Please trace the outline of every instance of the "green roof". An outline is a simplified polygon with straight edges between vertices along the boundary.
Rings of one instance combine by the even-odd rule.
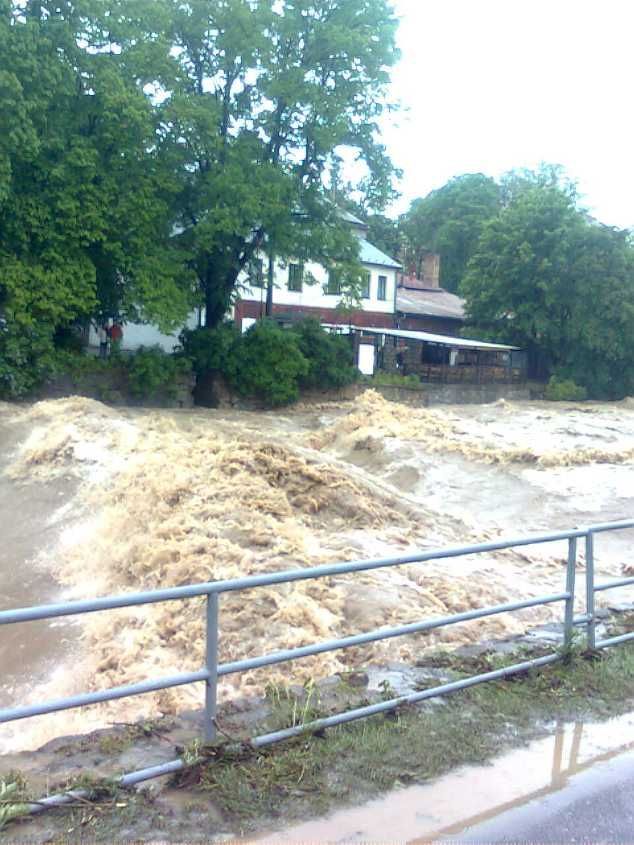
[[[403,266],[398,262],[390,257],[364,239],[360,239],[360,259],[362,263],[397,269],[399,269]]]

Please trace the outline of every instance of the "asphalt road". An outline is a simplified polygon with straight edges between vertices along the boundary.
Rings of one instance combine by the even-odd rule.
[[[634,843],[634,751],[599,764],[575,776],[562,789],[467,830],[460,834],[438,840],[443,842],[466,843],[536,843],[543,845],[572,843]]]

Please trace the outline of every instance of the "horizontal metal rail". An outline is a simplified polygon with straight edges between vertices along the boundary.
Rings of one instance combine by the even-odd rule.
[[[250,743],[254,748],[263,747],[298,736],[311,733],[383,713],[461,690],[484,682],[498,680],[557,662],[562,659],[560,655],[555,654],[527,661],[497,670],[475,676],[383,702],[352,710],[330,717],[318,719],[301,725],[261,735],[252,739]],[[186,762],[181,757],[177,759],[130,773],[115,779],[115,783],[124,788],[129,788],[155,778],[176,773],[191,765],[203,762],[202,758]],[[87,799],[91,796],[88,790],[81,789],[46,797],[39,802],[27,805],[29,814],[37,814],[49,809],[63,806],[79,799]]]
[[[262,735],[251,740],[252,745],[260,747],[297,736],[335,726],[382,713],[389,712],[401,707],[418,703],[439,696],[448,694],[489,681],[498,680],[533,669],[561,661],[562,655],[552,654],[457,681],[440,685],[436,687],[352,710],[329,717],[318,719],[305,724]]]
[[[125,594],[120,596],[0,611],[0,625],[48,619],[62,616],[88,613],[167,601],[188,599],[216,593],[224,593],[343,574],[418,563],[558,541],[586,535],[587,529],[572,529],[572,530],[492,542],[436,549],[403,556],[338,563],[302,569],[269,573],[260,575],[138,593]]]
[[[30,705],[9,709],[0,710],[0,724],[31,717],[119,699],[208,680],[210,673],[206,670],[201,670],[155,680],[151,680],[78,695],[34,705]]]
[[[540,597],[523,601],[488,607],[412,624],[391,628],[378,629],[367,633],[323,642],[318,644],[281,651],[260,657],[218,665],[218,676],[250,670],[335,650],[362,645],[381,640],[418,633],[498,614],[571,599],[571,593],[563,592],[557,594]]]
[[[610,581],[601,583],[594,586],[594,593],[607,590],[623,586],[634,584],[634,577],[626,577],[628,578],[617,579]]]
[[[634,640],[634,632],[632,632],[597,641],[595,644],[595,648],[599,649],[604,648],[615,645]]]
[[[585,529],[584,533],[591,533],[595,534],[604,532],[634,528],[634,520],[630,519],[621,520],[591,525]]]

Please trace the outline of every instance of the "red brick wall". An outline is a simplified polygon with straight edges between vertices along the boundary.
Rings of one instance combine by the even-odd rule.
[[[309,317],[316,319],[323,323],[388,328],[394,328],[394,315],[377,312],[363,311],[356,311],[351,314],[344,314],[334,309],[293,305],[273,304],[273,315],[281,315],[292,314],[298,318]],[[264,305],[252,300],[239,300],[235,305],[235,319],[239,328],[243,318],[258,318],[264,315]]]
[[[325,323],[383,328],[400,328],[413,331],[424,331],[451,336],[458,336],[462,325],[461,321],[429,316],[404,316],[366,311],[356,311],[349,315],[340,312],[333,309],[293,305],[273,304],[273,316],[292,314],[298,318],[311,317]],[[235,305],[235,320],[239,329],[243,318],[260,318],[264,313],[264,304],[251,300],[238,300]]]

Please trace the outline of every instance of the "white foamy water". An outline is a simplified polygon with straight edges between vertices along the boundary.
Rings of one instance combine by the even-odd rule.
[[[4,434],[3,521],[20,526],[0,561],[3,576],[13,585],[3,599],[6,607],[142,590],[314,565],[325,562],[400,553],[627,516],[634,513],[634,413],[627,404],[575,406],[534,403],[416,410],[389,403],[370,390],[353,404],[264,414],[118,410],[81,398],[38,403],[30,408],[2,406],[0,434]],[[224,595],[221,600],[221,660],[234,660],[311,642],[550,592],[563,587],[565,547],[561,544],[431,563]],[[0,632],[1,703],[41,700],[199,668],[204,658],[203,606],[199,600],[81,616],[71,624],[40,625],[38,636],[25,635],[16,626]],[[261,691],[266,681],[301,681],[367,663],[391,659],[414,660],[427,649],[520,632],[560,612],[551,606],[500,616],[415,637],[315,657],[226,679],[221,696]],[[34,745],[49,737],[119,720],[201,704],[202,689],[185,688],[35,720],[0,734],[4,747]],[[618,575],[629,562],[629,539],[623,535],[601,537],[597,547],[599,571]]]

